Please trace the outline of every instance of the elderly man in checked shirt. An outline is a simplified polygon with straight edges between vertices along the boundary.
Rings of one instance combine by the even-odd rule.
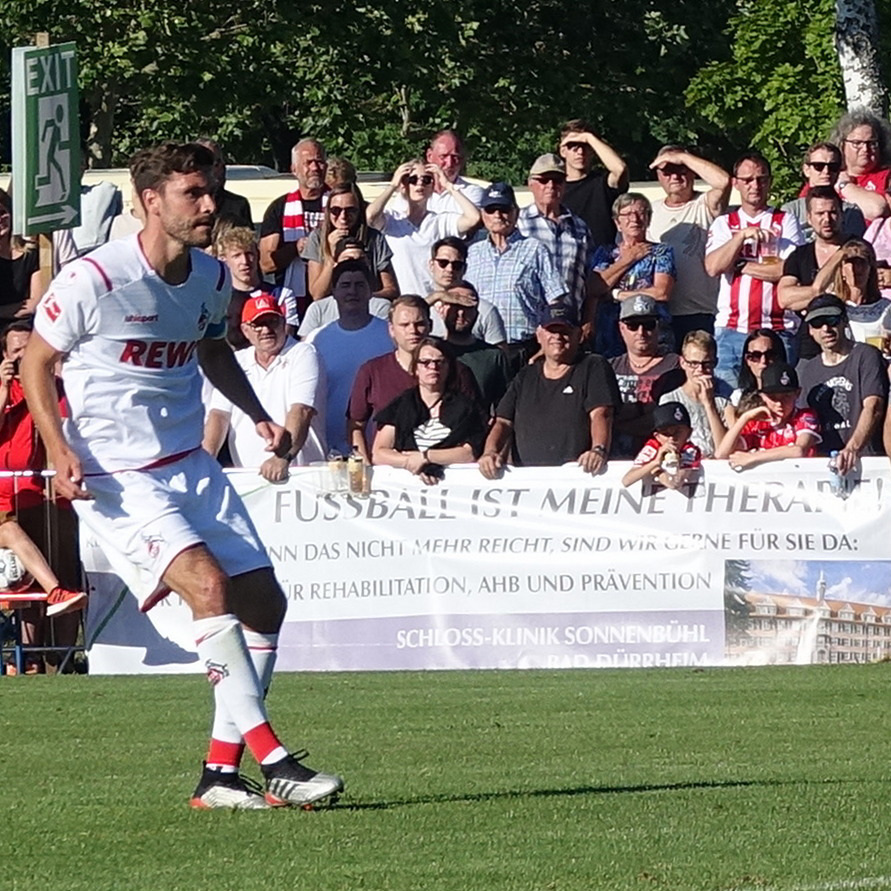
[[[536,329],[549,315],[550,305],[563,303],[566,293],[566,285],[558,274],[546,248],[538,240],[524,238],[517,230],[518,209],[513,190],[506,182],[495,182],[487,189],[481,202],[482,218],[488,237],[472,244],[468,250],[465,278],[475,286],[480,297],[494,304],[503,318],[506,330],[508,354],[517,367],[537,351]]]

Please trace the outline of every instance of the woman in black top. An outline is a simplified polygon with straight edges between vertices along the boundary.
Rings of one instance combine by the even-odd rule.
[[[447,345],[438,338],[425,336],[413,351],[409,370],[416,378],[418,385],[404,392],[375,416],[378,430],[373,443],[372,454],[374,464],[405,468],[429,485],[437,483],[442,476],[442,468],[449,465],[474,462],[481,452],[486,430],[481,411],[476,403],[456,389],[455,360],[450,356]]]
[[[32,314],[41,295],[39,269],[39,254],[35,247],[19,238],[12,236],[12,205],[10,195],[4,190],[0,188],[0,319],[9,319],[27,316]]]

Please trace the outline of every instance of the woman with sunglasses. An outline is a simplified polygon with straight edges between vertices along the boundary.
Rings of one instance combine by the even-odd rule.
[[[891,300],[882,296],[878,278],[875,252],[870,244],[860,239],[851,239],[841,249],[841,261],[836,270],[831,290],[845,303],[849,328],[855,341],[870,343],[878,348],[882,348],[882,339],[891,329]]]
[[[383,233],[393,254],[393,266],[402,293],[413,293],[425,296],[434,290],[428,262],[432,245],[445,236],[463,236],[480,222],[480,211],[453,183],[448,180],[440,167],[417,158],[401,165],[397,168],[390,183],[377,197],[367,209],[367,224]],[[427,208],[435,186],[439,192],[448,192],[461,209],[461,213],[436,213]],[[398,211],[384,209],[397,190],[406,201],[406,209]]]
[[[765,368],[777,362],[785,363],[787,359],[786,347],[782,338],[772,329],[762,328],[751,331],[744,341],[742,352],[743,359],[738,379],[738,387],[730,395],[730,404],[725,407],[725,418],[729,428],[743,412],[761,405],[760,390],[762,376]]]
[[[302,255],[303,259],[308,261],[308,286],[313,300],[320,300],[330,295],[332,274],[335,264],[335,254],[338,246],[345,238],[357,241],[364,247],[364,257],[370,268],[374,285],[373,296],[393,300],[399,293],[398,284],[392,268],[392,252],[381,233],[368,227],[365,221],[365,203],[358,187],[353,183],[346,183],[334,187],[328,194],[328,200],[321,225],[310,234]]]
[[[428,485],[435,485],[443,476],[442,468],[449,465],[474,462],[481,453],[485,436],[485,424],[477,404],[456,388],[456,363],[444,341],[429,336],[422,339],[412,352],[410,370],[418,384],[404,392],[375,416],[378,429],[373,442],[372,455],[374,464],[404,468]]]

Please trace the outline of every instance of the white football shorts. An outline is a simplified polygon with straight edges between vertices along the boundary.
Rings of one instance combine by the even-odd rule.
[[[94,535],[112,567],[138,599],[141,611],[147,611],[170,591],[162,583],[163,575],[176,556],[191,546],[204,543],[230,577],[271,566],[265,550],[241,500],[230,484],[217,461],[201,448],[173,462],[147,470],[127,471],[87,477],[84,484],[94,500],[79,500],[72,502],[79,518]]]

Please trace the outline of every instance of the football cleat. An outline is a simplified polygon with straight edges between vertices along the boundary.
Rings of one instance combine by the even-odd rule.
[[[308,752],[302,751],[269,765],[260,765],[266,780],[265,800],[271,807],[295,806],[310,810],[315,803],[327,798],[329,804],[334,804],[344,785],[341,777],[314,771],[299,763],[308,756]]]
[[[49,591],[46,602],[46,616],[51,617],[79,610],[83,608],[87,599],[87,593],[69,590],[58,586]]]
[[[201,779],[190,801],[190,806],[199,809],[211,809],[222,808],[235,810],[248,809],[270,809],[264,797],[262,787],[257,783],[235,772],[227,773],[205,767]]]

